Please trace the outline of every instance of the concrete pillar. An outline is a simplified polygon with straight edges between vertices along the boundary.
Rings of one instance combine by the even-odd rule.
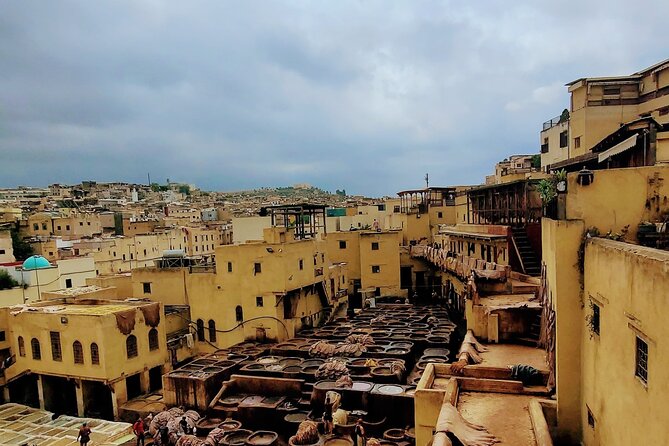
[[[75,390],[77,409],[77,415],[80,417],[84,417],[84,410],[83,387],[83,380],[75,380]]]
[[[44,410],[45,408],[44,391],[43,387],[42,376],[41,375],[37,375],[37,385],[38,395],[39,405],[40,409]]]
[[[141,372],[140,373],[140,384],[142,393],[147,393],[149,392],[150,384],[149,372],[148,368],[146,368]]]

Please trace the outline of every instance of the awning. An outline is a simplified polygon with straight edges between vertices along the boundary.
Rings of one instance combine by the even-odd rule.
[[[601,153],[598,156],[598,162],[600,163],[615,155],[619,154],[635,146],[637,141],[638,134],[636,133],[631,136],[623,141]]]

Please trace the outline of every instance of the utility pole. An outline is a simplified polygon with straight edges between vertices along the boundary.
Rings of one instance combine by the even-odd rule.
[[[426,188],[429,188],[429,173],[426,173],[425,176]]]

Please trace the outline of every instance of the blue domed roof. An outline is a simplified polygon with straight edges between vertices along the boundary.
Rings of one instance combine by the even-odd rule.
[[[51,265],[46,258],[38,255],[33,255],[24,261],[22,266],[23,270],[32,270],[46,268],[51,267]]]

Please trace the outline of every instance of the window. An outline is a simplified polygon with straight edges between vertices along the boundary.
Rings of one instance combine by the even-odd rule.
[[[83,364],[84,362],[83,348],[81,343],[78,341],[74,341],[73,346],[73,351],[74,363],[77,364]]]
[[[31,342],[32,358],[35,360],[41,360],[41,350],[39,340],[35,338],[32,338]]]
[[[33,229],[36,231],[39,230],[39,226],[38,223],[34,223],[33,225]]]
[[[151,351],[158,350],[159,348],[159,344],[158,333],[157,329],[153,328],[149,331],[148,336],[149,350]]]
[[[594,334],[599,335],[600,333],[600,309],[599,305],[593,303],[592,306],[591,324],[592,330]]]
[[[61,225],[58,225],[57,228],[60,232],[61,229]]]
[[[603,89],[603,94],[606,95],[619,95],[621,90],[619,86],[604,86]]]
[[[125,261],[126,260],[126,256],[124,253],[122,256],[122,260]]]
[[[636,339],[636,363],[635,376],[639,377],[644,384],[647,384],[648,378],[648,344],[644,340],[637,336]]]
[[[66,230],[69,231],[70,229],[70,225],[66,225]]]
[[[5,254],[6,253],[5,249],[0,249],[0,254]]]
[[[437,215],[438,218],[441,219],[443,218],[443,212],[438,212]]]
[[[91,363],[94,365],[99,365],[100,363],[99,351],[98,346],[96,343],[91,343],[90,347],[91,359]]]
[[[60,337],[60,333],[52,331],[50,334],[51,347],[52,353],[52,357],[54,361],[62,361],[62,353]]]
[[[65,287],[68,288],[72,288],[72,279],[69,278],[65,280]]]
[[[232,262],[227,262],[227,270],[230,274],[233,270],[233,267]]]
[[[47,230],[47,225],[46,223],[42,223],[42,228],[43,230]]]
[[[147,250],[145,249],[143,251],[145,257],[147,254]]]
[[[341,240],[340,242],[339,240],[339,249],[346,249],[346,241]]]
[[[254,263],[254,274],[261,273],[261,263]]]
[[[143,284],[142,282],[143,289],[143,293],[146,294],[151,294],[151,283],[149,282],[144,282]]]
[[[581,136],[574,138],[574,147],[576,148],[580,148],[581,142]]]
[[[209,340],[214,343],[218,340],[217,339],[216,324],[214,320],[210,319],[208,322]]]
[[[83,226],[83,222],[79,222],[80,226]]]
[[[303,259],[299,259],[299,269],[303,271],[304,265]]]
[[[127,358],[130,359],[138,356],[138,352],[137,339],[134,335],[131,335],[127,337],[126,342],[126,346]]]
[[[92,224],[89,222],[87,222],[87,225],[89,226]]]
[[[560,148],[564,148],[568,146],[568,131],[566,130],[559,134],[559,140]]]
[[[371,267],[372,273],[380,273],[380,266],[376,265],[374,265]]]
[[[394,214],[395,213],[399,213],[401,208],[399,207],[401,206],[395,205],[393,209]]]
[[[261,296],[257,296],[256,299],[256,306],[258,307],[262,307],[264,306],[263,297]]]
[[[25,347],[24,340],[22,336],[19,336],[18,339],[18,346],[19,354],[21,357],[25,357]]]
[[[377,242],[372,242],[371,246],[371,250],[379,250],[379,243]]]
[[[200,341],[205,341],[205,337],[204,322],[201,318],[196,321],[197,331],[197,340]]]
[[[236,317],[236,321],[239,322],[243,322],[243,310],[241,306],[237,306],[235,310]]]

